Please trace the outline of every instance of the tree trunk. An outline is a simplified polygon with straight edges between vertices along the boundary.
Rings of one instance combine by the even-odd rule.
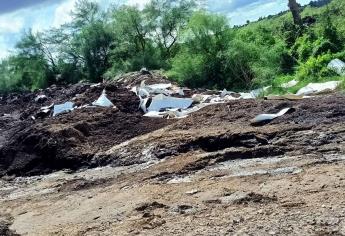
[[[289,4],[288,5],[292,13],[294,22],[295,24],[300,26],[302,25],[302,21],[300,13],[300,5],[295,1],[297,0],[289,0]]]

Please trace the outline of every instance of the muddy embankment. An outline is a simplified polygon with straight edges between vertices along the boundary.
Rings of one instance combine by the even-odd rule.
[[[94,85],[86,84],[79,84],[67,87],[53,86],[45,90],[34,93],[11,95],[1,97],[0,116],[0,175],[32,175],[48,173],[66,168],[76,170],[85,167],[94,167],[108,165],[119,166],[153,162],[176,157],[191,159],[191,163],[178,169],[180,174],[203,168],[208,165],[229,160],[292,155],[335,153],[344,153],[345,96],[339,93],[292,101],[239,100],[208,106],[182,120],[172,120],[143,117],[143,113],[139,109],[139,100],[135,94],[129,91],[131,87],[146,79],[146,84],[167,82],[165,78],[157,74],[149,75],[134,73],[122,78],[117,82]],[[105,88],[108,97],[117,108],[97,108],[83,107],[67,114],[32,120],[42,106],[72,101],[78,106],[93,103],[99,96]],[[252,126],[249,121],[257,115],[263,113],[275,113],[286,107],[294,108],[291,112],[263,126]],[[34,98],[41,94],[47,95],[47,99],[42,102],[36,102]],[[166,174],[176,171],[167,170]]]

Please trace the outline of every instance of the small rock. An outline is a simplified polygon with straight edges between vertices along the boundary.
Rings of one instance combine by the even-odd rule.
[[[194,195],[200,192],[199,190],[190,190],[192,191],[187,191],[186,194],[189,195]]]

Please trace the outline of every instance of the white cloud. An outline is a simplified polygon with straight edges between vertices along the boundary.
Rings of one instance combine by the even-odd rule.
[[[73,9],[77,0],[51,0],[49,4],[43,4],[34,7],[22,9],[15,12],[2,15],[0,15],[0,59],[8,55],[8,49],[12,49],[17,41],[20,37],[20,33],[25,29],[32,28],[34,32],[41,31],[50,27],[58,27],[73,20],[70,13]],[[287,10],[287,0],[219,0],[215,1],[211,0],[207,0],[210,10],[226,14],[230,18],[231,24],[236,25],[245,23],[248,20],[252,21],[256,20],[260,17],[277,13],[283,10]],[[99,3],[102,8],[105,8],[112,3],[125,4],[133,6],[137,6],[142,9],[150,0],[93,0]],[[299,3],[304,4],[308,3],[311,0],[298,0]]]
[[[0,34],[7,33],[17,33],[21,31],[23,29],[24,25],[24,18],[21,17],[15,14],[5,14],[7,15],[0,16]]]
[[[150,2],[150,0],[128,0],[126,4],[132,6],[137,6],[141,9],[143,9],[146,4]]]
[[[77,0],[65,0],[55,9],[53,22],[52,25],[54,27],[58,27],[64,24],[71,22],[72,20],[71,12],[74,10]],[[101,7],[108,6],[110,5],[111,1],[112,0],[92,0],[95,2],[99,3]]]
[[[247,20],[251,21],[255,21],[259,19],[260,17],[264,17],[269,15],[273,15],[278,13],[282,11],[288,10],[287,0],[283,0],[271,1],[272,0],[263,1],[257,0],[259,1],[252,1],[252,3],[248,4],[247,4],[242,7],[237,6],[237,8],[236,9],[232,11],[228,11],[226,14],[230,20],[231,25],[240,25],[246,23]],[[299,0],[298,2],[303,5],[304,5],[310,2],[310,0]],[[225,13],[224,10],[223,13]]]
[[[54,27],[58,27],[62,25],[71,21],[72,19],[71,12],[74,8],[76,1],[77,0],[66,0],[55,9],[54,18],[52,25]]]

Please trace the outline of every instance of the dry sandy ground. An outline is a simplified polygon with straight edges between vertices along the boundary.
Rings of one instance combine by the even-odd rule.
[[[2,183],[0,210],[12,224],[9,229],[21,235],[341,235],[345,234],[345,155],[333,155],[321,157],[311,155],[309,156],[283,157],[270,159],[240,160],[221,163],[187,176],[166,181],[152,180],[144,180],[141,172],[150,172],[154,166],[137,166],[130,168],[118,168],[108,167],[82,171],[72,174],[61,172],[41,177],[21,178]]]

